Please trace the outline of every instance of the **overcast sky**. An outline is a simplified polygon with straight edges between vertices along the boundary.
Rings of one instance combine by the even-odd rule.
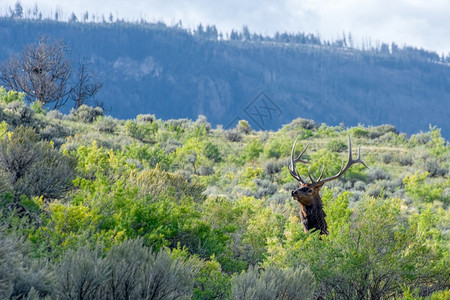
[[[64,19],[67,19],[72,12],[76,13],[79,19],[86,10],[99,16],[104,15],[106,19],[110,14],[132,21],[142,18],[151,21],[163,21],[171,25],[181,20],[184,27],[194,28],[198,23],[216,25],[219,30],[225,33],[235,29],[241,29],[243,25],[247,25],[251,31],[270,35],[277,31],[317,33],[322,39],[335,39],[341,37],[343,32],[351,32],[354,40],[360,44],[363,39],[371,40],[373,44],[380,41],[389,43],[394,42],[402,46],[409,45],[436,51],[440,54],[450,54],[450,0],[280,0],[276,1],[262,0],[191,0],[187,1],[175,0],[138,0],[132,1],[120,0],[20,0],[25,10],[32,9],[36,2],[45,17],[53,15],[56,9],[62,10]],[[17,0],[1,0],[0,13],[4,15],[9,7],[13,7]]]

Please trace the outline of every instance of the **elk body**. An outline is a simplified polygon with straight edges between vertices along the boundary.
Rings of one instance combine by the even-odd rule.
[[[323,209],[323,204],[319,193],[321,188],[325,183],[336,179],[344,174],[353,164],[360,163],[368,168],[366,164],[361,160],[360,153],[360,146],[358,149],[358,156],[356,160],[353,160],[352,155],[352,148],[350,135],[348,137],[349,151],[347,164],[342,166],[340,170],[336,175],[322,179],[324,172],[324,166],[318,180],[314,179],[310,172],[310,166],[308,169],[308,175],[311,182],[306,182],[298,173],[296,169],[296,163],[300,162],[304,164],[309,164],[311,163],[301,158],[309,146],[309,142],[307,145],[296,158],[294,154],[298,136],[294,143],[291,152],[291,158],[288,167],[290,173],[299,183],[299,187],[291,193],[293,198],[300,204],[300,216],[305,232],[312,230],[319,230],[321,234],[328,234],[327,225],[325,219],[326,215]]]

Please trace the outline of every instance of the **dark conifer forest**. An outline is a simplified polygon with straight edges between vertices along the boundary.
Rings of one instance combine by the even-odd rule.
[[[307,118],[333,125],[343,124],[347,126],[393,124],[401,131],[410,134],[428,130],[430,125],[441,127],[444,137],[448,138],[450,133],[450,76],[449,57],[421,49],[393,44],[376,43],[363,45],[364,49],[355,49],[350,36],[344,36],[341,40],[323,41],[311,34],[300,33],[294,34],[280,33],[270,37],[252,33],[246,28],[226,34],[219,33],[213,25],[199,26],[194,30],[183,29],[180,24],[170,26],[160,23],[113,21],[94,22],[84,21],[60,22],[53,20],[26,19],[8,16],[0,19],[0,61],[6,61],[10,55],[21,51],[26,45],[35,43],[44,36],[64,42],[70,50],[74,61],[80,58],[85,59],[104,83],[95,100],[105,105],[115,117],[130,118],[140,113],[153,113],[164,119],[179,118],[195,118],[202,113],[215,125],[232,126],[237,119],[247,119],[255,129],[276,129],[298,117]],[[269,105],[275,110],[254,111],[261,92],[270,99]],[[260,115],[268,113],[270,117],[262,120]]]

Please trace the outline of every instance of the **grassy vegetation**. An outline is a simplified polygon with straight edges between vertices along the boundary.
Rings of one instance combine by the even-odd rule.
[[[436,127],[409,137],[389,125],[349,128],[333,127],[298,118],[275,132],[255,131],[243,120],[232,130],[213,129],[202,115],[196,120],[161,120],[152,115],[140,115],[134,120],[119,120],[104,115],[102,109],[83,106],[67,115],[22,103],[20,94],[0,94],[0,201],[1,205],[0,250],[0,298],[9,299],[74,299],[314,299],[320,296],[326,299],[381,299],[391,297],[445,299],[449,297],[450,148]],[[298,215],[298,205],[289,195],[298,183],[289,174],[287,162],[293,142],[300,133],[299,149],[311,142],[305,157],[312,162],[311,173],[317,177],[325,164],[325,176],[336,174],[347,154],[347,134],[351,135],[354,146],[360,145],[362,156],[370,169],[355,165],[340,179],[327,184],[322,193],[330,235],[321,237],[316,233],[304,234]],[[299,165],[299,174],[306,174],[307,168]]]

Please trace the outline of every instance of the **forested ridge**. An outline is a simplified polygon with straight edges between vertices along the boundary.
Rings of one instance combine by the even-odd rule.
[[[0,18],[0,61],[5,61],[13,54],[20,52],[26,44],[35,43],[42,36],[64,40],[74,56],[86,58],[104,84],[96,97],[117,118],[131,118],[140,113],[154,113],[163,119],[182,118],[186,117],[195,119],[198,114],[204,114],[213,125],[235,126],[235,120],[247,119],[255,129],[277,130],[299,116],[336,126],[343,122],[345,126],[392,124],[402,131],[410,134],[428,130],[430,124],[441,128],[443,137],[449,138],[450,126],[448,115],[450,108],[450,79],[449,57],[431,51],[393,44],[365,43],[360,50],[353,47],[351,35],[346,34],[339,40],[325,41],[314,35],[302,33],[278,33],[271,37],[250,32],[247,27],[227,34],[220,33],[213,25],[200,25],[193,30],[183,28],[180,23],[170,26],[163,23],[129,22],[114,19],[91,22],[88,15],[84,20],[73,19],[69,22],[8,16]],[[261,122],[249,108],[262,91],[277,106],[277,114]]]
[[[43,108],[38,102],[27,104],[22,93],[0,89],[0,299],[319,299],[424,299],[449,299],[450,149],[439,128],[431,127],[426,131],[407,136],[391,125],[346,127],[329,125],[302,118],[294,119],[276,131],[254,130],[247,121],[241,120],[230,129],[212,126],[204,115],[200,115],[195,119],[164,119],[150,114],[142,114],[128,120],[108,116],[101,108],[83,105],[67,113]],[[355,165],[342,177],[325,185],[321,192],[329,234],[320,236],[318,232],[304,233],[299,217],[299,205],[291,198],[291,191],[299,185],[286,168],[293,142],[300,135],[296,154],[310,142],[304,158],[311,162],[311,174],[317,178],[324,164],[326,177],[336,174],[347,157],[347,135],[352,137],[354,156],[357,146],[361,146],[361,156],[370,169]],[[299,163],[298,172],[305,177],[309,167]]]

